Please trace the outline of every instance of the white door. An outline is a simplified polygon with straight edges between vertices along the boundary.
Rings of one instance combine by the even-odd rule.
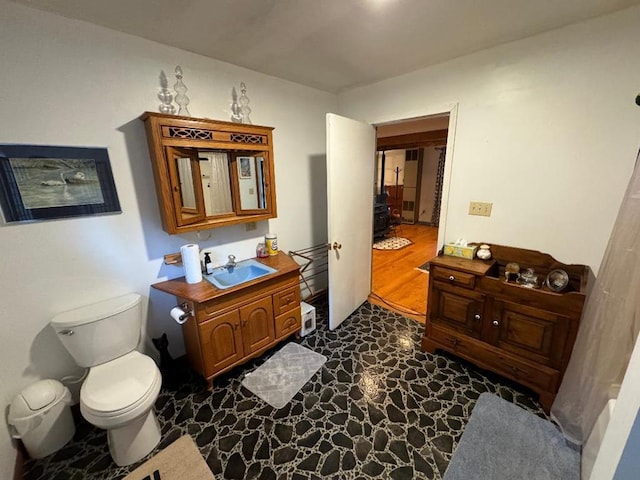
[[[373,220],[375,150],[376,146],[374,126],[333,114],[327,114],[327,178],[328,212],[328,239],[331,249],[328,256],[329,304],[329,326],[331,330],[336,328],[366,300],[371,290],[371,272]]]

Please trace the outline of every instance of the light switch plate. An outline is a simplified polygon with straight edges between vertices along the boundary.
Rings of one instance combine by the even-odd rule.
[[[492,203],[484,202],[475,202],[471,201],[469,207],[469,215],[473,215],[490,217],[492,209]]]
[[[249,222],[245,224],[246,231],[252,231],[256,230],[257,226],[256,227],[256,222]]]

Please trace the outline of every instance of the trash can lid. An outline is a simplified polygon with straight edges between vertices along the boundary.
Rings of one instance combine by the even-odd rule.
[[[31,415],[51,405],[64,396],[65,387],[61,382],[54,380],[48,379],[39,381],[27,387],[17,395],[10,407],[9,417],[14,418],[19,418]]]

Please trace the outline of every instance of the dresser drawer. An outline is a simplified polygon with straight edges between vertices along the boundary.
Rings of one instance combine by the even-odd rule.
[[[442,345],[444,349],[460,356],[482,367],[490,370],[528,386],[546,391],[556,392],[558,387],[559,371],[542,365],[536,365],[519,360],[510,355],[495,348],[486,345],[481,342],[468,337],[451,333],[432,325],[429,338]]]
[[[301,308],[298,306],[297,308],[281,315],[280,315],[275,318],[275,333],[277,339],[282,337],[300,330],[302,325],[301,316]]]
[[[286,275],[267,281],[236,290],[207,301],[196,304],[198,316],[198,321],[202,322],[214,316],[250,303],[262,297],[270,297],[297,288],[299,292],[298,277],[294,274],[297,272],[292,272],[292,275]]]
[[[301,299],[300,296],[300,288],[297,286],[273,294],[273,303],[274,315],[277,316],[294,308],[299,307]]]
[[[472,289],[475,287],[475,282],[476,278],[475,275],[459,271],[437,266],[433,266],[430,272],[431,279],[442,281],[454,285]]]

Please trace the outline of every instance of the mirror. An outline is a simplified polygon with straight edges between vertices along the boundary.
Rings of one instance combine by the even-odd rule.
[[[240,210],[261,210],[266,208],[264,169],[264,157],[244,157],[237,157],[236,165],[237,169]]]
[[[198,157],[200,161],[200,167],[205,209],[205,214],[207,217],[234,213],[231,189],[231,184],[229,168],[229,158],[227,152],[213,151],[207,151],[199,150]]]
[[[200,174],[199,163],[197,157],[193,155],[193,150],[174,147],[167,147],[167,155],[170,160],[169,165],[169,173],[173,187],[170,192],[170,197],[172,200],[176,221],[178,225],[188,225],[203,219],[204,215],[202,207],[202,194],[201,190],[197,184]]]
[[[265,170],[265,156],[234,156],[228,151],[224,151],[193,148],[174,149],[175,171],[179,185],[176,194],[180,194],[176,201],[176,207],[184,214],[193,214],[200,208],[203,217],[211,218],[235,215],[240,212],[259,212],[267,209],[267,200]]]
[[[193,210],[197,208],[194,189],[193,176],[191,165],[191,157],[176,157],[177,170],[180,188],[180,201],[182,209]]]

